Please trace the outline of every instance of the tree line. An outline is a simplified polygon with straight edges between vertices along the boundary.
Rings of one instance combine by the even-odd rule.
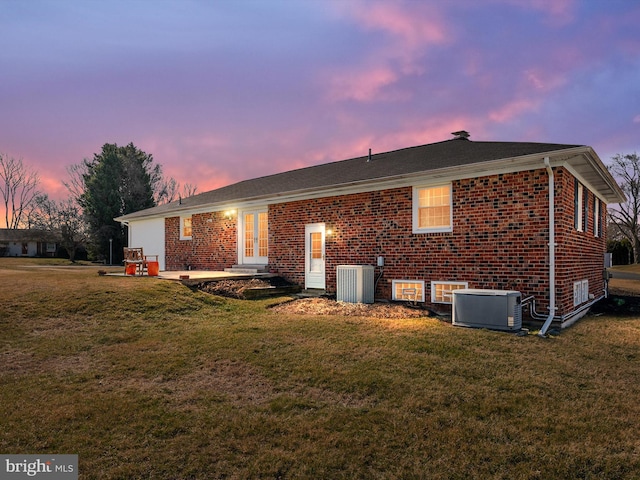
[[[67,197],[61,200],[51,199],[47,193],[40,191],[40,181],[38,173],[21,160],[0,153],[0,193],[3,202],[5,228],[12,229],[24,228],[44,230],[55,234],[73,262],[80,247],[85,247],[91,259],[112,259],[116,264],[122,260],[123,247],[127,246],[127,229],[113,218],[172,201],[178,196],[187,197],[195,194],[198,188],[191,184],[180,185],[173,177],[164,177],[161,164],[154,163],[153,157],[131,143],[125,146],[106,144],[91,158],[67,167],[68,178],[62,182],[68,191]]]

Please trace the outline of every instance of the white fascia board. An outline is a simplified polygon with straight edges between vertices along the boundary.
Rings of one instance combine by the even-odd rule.
[[[565,168],[602,201],[606,204],[623,202],[626,201],[626,196],[622,190],[594,150],[590,147],[585,147],[576,152],[572,155],[564,157],[560,162],[556,163],[552,162],[552,166],[561,166]],[[596,186],[581,174],[577,169],[577,165],[584,165],[596,173],[597,177],[604,183],[610,192],[608,194]]]
[[[231,204],[227,202],[223,204],[205,204],[195,207],[188,207],[172,210],[168,212],[164,212],[141,216],[124,220],[123,217],[116,217],[114,220],[127,224],[139,221],[143,221],[160,218],[187,217],[196,214],[216,212],[237,209],[237,204]]]
[[[606,197],[599,192],[599,189],[595,188],[590,181],[589,181],[581,174],[576,170],[574,166],[567,162],[564,162],[557,166],[562,166],[574,176],[578,181],[603,202],[607,204],[611,203]]]

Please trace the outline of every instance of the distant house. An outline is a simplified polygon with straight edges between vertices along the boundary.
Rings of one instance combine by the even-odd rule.
[[[221,270],[234,266],[266,269],[305,287],[336,292],[336,272],[339,265],[373,265],[376,269],[376,299],[404,300],[408,291],[420,302],[440,308],[451,303],[451,292],[458,288],[517,290],[534,299],[538,313],[546,316],[554,303],[556,323],[566,324],[580,316],[590,304],[605,296],[603,269],[607,204],[621,202],[625,196],[591,146],[538,143],[470,141],[464,131],[454,139],[309,167],[244,181],[116,219],[129,226],[129,245],[143,246],[146,252],[160,254],[162,270],[196,269]]]
[[[57,254],[60,240],[57,235],[47,231],[32,229],[0,229],[0,256],[9,256],[14,257],[18,256],[35,257],[53,257]]]

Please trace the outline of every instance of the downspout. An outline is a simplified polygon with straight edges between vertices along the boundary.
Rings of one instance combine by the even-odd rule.
[[[125,220],[123,220],[119,222],[121,223],[121,224],[127,227],[127,246],[130,246],[131,244],[131,228],[129,228],[129,221]]]
[[[538,335],[544,337],[554,318],[556,309],[555,302],[556,293],[555,290],[555,205],[554,182],[554,174],[550,164],[549,157],[544,157],[544,163],[548,173],[549,185],[549,241],[548,245],[549,253],[549,314]]]

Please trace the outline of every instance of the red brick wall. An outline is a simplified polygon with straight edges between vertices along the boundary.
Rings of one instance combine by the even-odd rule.
[[[212,213],[196,214],[192,215],[192,240],[180,240],[180,217],[173,217],[165,219],[165,236],[166,270],[180,270],[189,268],[199,270],[223,270],[237,263],[236,245],[237,241],[237,232],[235,219],[226,219],[221,211]]]
[[[603,272],[604,268],[604,254],[606,250],[606,205],[601,202],[600,218],[603,233],[597,238],[594,233],[594,204],[596,197],[584,187],[587,192],[588,212],[588,223],[586,231],[581,232],[576,230],[574,222],[574,183],[575,179],[566,169],[558,169],[556,173],[556,249],[557,303],[564,308],[558,312],[561,316],[574,309],[573,302],[573,282],[587,279],[589,282],[589,293],[597,298],[603,294],[604,288]]]
[[[269,261],[273,270],[299,284],[304,284],[304,224],[324,222],[335,233],[327,238],[326,253],[327,291],[336,291],[336,266],[342,264],[376,264],[376,256],[385,256],[384,276],[378,285],[376,297],[391,298],[391,279],[425,280],[426,300],[430,301],[430,281],[468,281],[471,288],[511,289],[535,296],[539,313],[548,313],[548,178],[546,170],[540,170],[453,181],[454,229],[450,233],[412,234],[412,191],[411,187],[274,205],[269,206],[270,244]],[[589,232],[577,233],[573,227],[573,178],[565,169],[556,169],[556,198],[561,199],[556,210],[557,272],[557,313],[561,315],[573,310],[573,281],[588,278],[591,293],[597,294],[603,289],[602,266],[605,237],[593,238],[593,206],[590,206]],[[594,195],[589,193],[590,203]]]
[[[545,169],[532,171],[453,181],[453,233],[412,234],[412,187],[269,205],[269,261],[271,270],[298,284],[304,284],[304,224],[323,223],[334,232],[327,237],[326,250],[327,291],[336,291],[336,266],[343,264],[376,264],[377,255],[385,258],[384,275],[375,294],[379,298],[391,298],[391,279],[425,280],[426,300],[430,301],[430,281],[468,281],[471,288],[513,289],[536,298],[539,313],[546,314],[548,305],[548,177]],[[593,194],[589,192],[589,230],[578,233],[574,227],[574,178],[565,168],[556,168],[556,275],[558,316],[573,311],[573,281],[589,279],[589,292],[597,297],[603,291],[602,265],[605,248],[604,221],[602,235],[597,239],[593,233]],[[193,240],[179,240],[179,217],[167,218],[166,223],[166,269],[182,269],[188,265],[195,269],[221,270],[237,262],[237,240],[236,219],[226,221],[221,212],[193,215]],[[605,219],[605,206],[601,203],[601,218]]]

